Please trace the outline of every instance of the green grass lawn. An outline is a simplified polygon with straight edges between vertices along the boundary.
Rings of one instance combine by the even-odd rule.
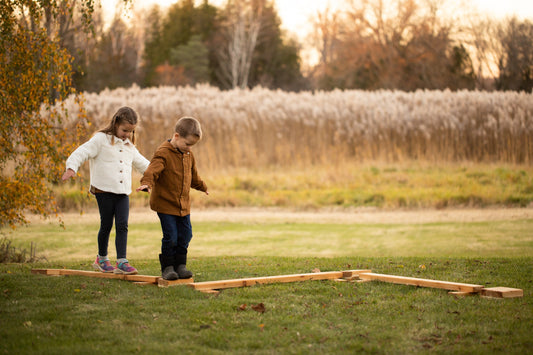
[[[65,231],[54,222],[34,223],[27,227],[20,227],[8,236],[21,248],[29,248],[31,241],[37,244],[37,255],[48,258],[32,264],[0,264],[0,339],[0,353],[30,353],[34,354],[135,352],[139,353],[240,354],[364,353],[393,354],[425,353],[520,354],[530,353],[533,346],[531,331],[533,327],[533,221],[528,219],[496,220],[481,222],[395,223],[340,223],[260,220],[243,222],[193,221],[194,235],[190,248],[189,266],[195,274],[195,281],[203,281],[312,272],[316,268],[327,271],[368,268],[374,272],[484,285],[488,287],[504,286],[524,289],[524,298],[493,299],[476,296],[456,298],[441,290],[373,282],[362,283],[319,281],[264,285],[223,290],[219,295],[205,294],[184,286],[165,288],[136,285],[126,281],[70,276],[55,277],[30,274],[31,268],[64,268],[90,270],[96,251],[97,223],[91,222],[67,223]],[[127,256],[142,274],[159,275],[157,256],[160,245],[160,226],[156,223],[131,221]],[[267,310],[260,314],[251,307],[262,302]],[[109,255],[115,255],[112,241]]]

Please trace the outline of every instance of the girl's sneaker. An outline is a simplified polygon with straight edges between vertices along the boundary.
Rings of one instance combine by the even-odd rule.
[[[115,274],[124,274],[129,275],[138,273],[137,269],[136,269],[129,264],[128,260],[123,259],[125,260],[121,261],[117,261],[115,270],[114,271]]]
[[[109,259],[104,259],[98,256],[97,255],[95,262],[93,263],[93,267],[97,270],[98,270],[104,273],[109,273],[114,272],[115,268],[110,263]]]

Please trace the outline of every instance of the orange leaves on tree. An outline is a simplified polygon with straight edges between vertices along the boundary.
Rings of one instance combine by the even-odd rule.
[[[66,158],[65,141],[68,136],[60,129],[61,117],[52,105],[68,96],[71,92],[71,60],[68,52],[61,47],[58,40],[53,38],[47,28],[39,26],[41,19],[40,12],[46,5],[57,11],[49,2],[32,0],[18,3],[0,2],[0,12],[3,18],[0,28],[0,120],[0,185],[2,189],[0,195],[0,227],[8,225],[13,226],[26,222],[24,215],[29,212],[47,216],[57,212],[50,185],[58,181]],[[26,25],[19,13],[26,13],[32,26]],[[89,4],[93,0],[85,0]]]

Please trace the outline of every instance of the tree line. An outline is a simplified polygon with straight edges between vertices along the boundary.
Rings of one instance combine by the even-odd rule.
[[[347,0],[344,9],[335,11],[327,8],[310,18],[314,31],[308,36],[309,44],[319,52],[319,62],[311,68],[304,68],[300,56],[301,42],[283,31],[274,0],[229,0],[220,9],[205,0],[199,4],[193,0],[178,0],[168,8],[157,7],[126,12],[127,24],[120,10],[109,25],[104,24],[102,10],[96,7],[92,15],[92,31],[90,35],[76,30],[83,18],[56,17],[60,41],[74,59],[73,85],[79,90],[97,92],[103,89],[137,84],[142,87],[165,85],[191,85],[205,83],[225,89],[259,86],[290,91],[346,89],[391,89],[411,91],[418,89],[466,89],[531,91],[533,86],[533,22],[514,18],[499,20],[468,14],[459,19],[445,14],[447,1],[415,0],[384,1]],[[79,3],[74,0],[62,0],[73,8]]]

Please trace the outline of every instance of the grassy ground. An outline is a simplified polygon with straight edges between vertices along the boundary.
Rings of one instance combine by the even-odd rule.
[[[369,207],[382,208],[442,208],[502,206],[523,207],[533,204],[533,166],[477,164],[469,163],[450,163],[432,164],[419,162],[391,163],[348,163],[344,164],[297,167],[271,167],[263,169],[237,169],[210,171],[203,170],[200,162],[200,173],[209,186],[210,196],[193,191],[192,197],[195,208],[234,207],[271,207],[296,208],[302,210],[314,210],[326,207],[351,208]],[[76,211],[94,208],[93,200],[87,197],[87,181],[79,185],[79,180],[57,186],[56,193],[59,204],[64,210]],[[132,193],[131,198],[132,206],[147,206],[149,196],[144,193]],[[139,177],[134,175],[134,185],[138,183]]]
[[[381,273],[524,289],[524,297],[512,299],[488,299],[477,296],[458,298],[448,295],[446,291],[374,282],[362,283],[315,281],[223,290],[219,295],[207,295],[183,286],[163,289],[152,286],[139,286],[125,281],[73,277],[54,277],[30,274],[30,268],[55,268],[62,267],[88,270],[95,253],[97,224],[93,219],[80,217],[78,223],[69,223],[63,231],[56,222],[36,222],[16,230],[10,236],[24,249],[32,241],[37,242],[37,254],[48,258],[32,264],[0,264],[0,279],[2,294],[0,301],[0,353],[86,353],[113,352],[217,354],[228,353],[244,354],[355,353],[480,353],[523,354],[532,351],[531,330],[533,326],[533,239],[531,219],[492,218],[488,220],[464,221],[416,222],[406,217],[403,222],[323,222],[316,213],[316,222],[259,218],[238,221],[198,219],[193,224],[195,235],[191,244],[189,265],[198,281],[311,272],[315,268],[326,271],[366,268]],[[156,259],[160,241],[160,230],[156,222],[147,218],[130,223],[129,257],[142,274],[158,275],[159,267]],[[251,307],[263,302],[266,311],[260,314]]]

